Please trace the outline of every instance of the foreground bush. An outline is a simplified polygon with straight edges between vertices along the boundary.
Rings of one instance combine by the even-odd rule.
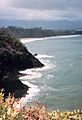
[[[35,105],[31,107],[32,106],[27,107],[29,106],[21,106],[20,100],[10,96],[5,100],[4,100],[2,92],[0,92],[0,120],[82,120],[82,111],[78,110],[74,110],[73,112],[60,112],[59,110],[55,111],[50,111],[52,112],[47,111],[45,107],[44,106],[40,106],[36,103]]]

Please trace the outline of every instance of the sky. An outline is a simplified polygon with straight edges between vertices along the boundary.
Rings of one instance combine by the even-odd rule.
[[[0,19],[6,19],[11,20],[9,19],[18,20],[41,20],[45,21],[60,20],[82,20],[82,0],[0,0]]]

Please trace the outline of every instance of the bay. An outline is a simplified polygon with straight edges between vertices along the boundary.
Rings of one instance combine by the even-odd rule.
[[[38,41],[40,40],[25,43],[25,45],[30,52],[34,54],[37,53],[37,56],[36,56],[41,62],[45,64],[45,67],[43,68],[33,69],[23,71],[29,74],[28,75],[24,77],[21,78],[21,79],[25,84],[28,81],[31,88],[28,93],[29,93],[26,98],[27,104],[28,102],[30,103],[34,101],[38,101],[41,104],[43,104],[47,106],[48,108],[53,109],[67,110],[82,109],[82,36],[78,36],[74,37],[68,37],[52,38],[54,39],[50,38],[46,39],[42,38],[42,40]]]

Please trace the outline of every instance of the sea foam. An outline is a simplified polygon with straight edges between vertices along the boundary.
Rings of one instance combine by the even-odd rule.
[[[24,102],[28,102],[32,100],[34,96],[37,96],[37,93],[38,95],[41,90],[38,86],[38,84],[37,86],[35,81],[35,86],[33,81],[38,79],[42,77],[44,72],[44,71],[48,70],[47,71],[57,66],[55,65],[53,65],[50,61],[50,59],[54,57],[55,56],[45,55],[43,54],[42,56],[41,54],[36,56],[45,66],[41,68],[35,68],[29,69],[22,71],[19,72],[26,75],[22,76],[19,78],[22,82],[30,87],[28,91],[28,95],[27,93],[26,97],[22,98],[23,103]],[[49,78],[54,77],[51,75],[46,76]]]

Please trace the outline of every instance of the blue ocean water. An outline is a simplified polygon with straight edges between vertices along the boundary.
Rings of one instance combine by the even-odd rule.
[[[51,38],[43,40],[31,42],[32,43],[27,43],[25,44],[29,51],[34,54],[36,53],[39,55],[35,56],[45,64],[45,67],[41,69],[35,69],[27,70],[27,73],[30,73],[30,77],[29,75],[22,79],[23,81],[27,81],[36,87],[33,89],[32,89],[31,93],[33,92],[31,99],[30,100],[30,96],[29,99],[30,102],[37,101],[41,104],[41,103],[46,105],[48,108],[53,109],[67,110],[82,109],[82,36],[77,36],[75,37],[69,37],[63,38],[65,37],[55,38],[51,39]],[[35,92],[36,91],[38,92]],[[33,95],[34,94],[36,95]],[[27,97],[28,99],[28,96]]]

